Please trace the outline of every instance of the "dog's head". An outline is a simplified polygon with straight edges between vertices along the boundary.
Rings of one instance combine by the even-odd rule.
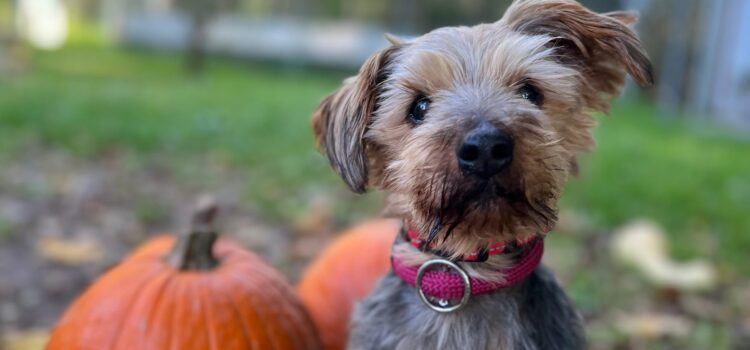
[[[618,93],[628,72],[642,86],[653,82],[650,63],[636,35],[627,25],[635,21],[635,15],[623,12],[596,14],[573,0],[521,0],[513,3],[502,19],[495,23],[466,27],[441,28],[408,42],[392,41],[392,45],[372,56],[362,67],[359,74],[346,80],[342,87],[324,100],[314,114],[313,124],[318,142],[336,171],[355,192],[362,192],[368,187],[378,187],[390,193],[393,204],[422,233],[432,232],[449,251],[461,253],[500,239],[521,238],[550,230],[556,221],[558,200],[567,177],[576,172],[576,156],[592,148],[594,143],[590,132],[595,123],[590,113],[607,110],[609,99]]]

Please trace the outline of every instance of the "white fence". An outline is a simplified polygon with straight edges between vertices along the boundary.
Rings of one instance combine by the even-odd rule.
[[[209,52],[239,57],[349,68],[356,68],[373,52],[387,44],[383,28],[350,22],[307,22],[286,18],[275,18],[253,19],[231,16],[221,16],[212,21],[208,29],[207,48]],[[187,40],[190,23],[186,17],[174,12],[131,14],[123,22],[120,37],[126,42],[133,45],[162,49],[183,49]]]

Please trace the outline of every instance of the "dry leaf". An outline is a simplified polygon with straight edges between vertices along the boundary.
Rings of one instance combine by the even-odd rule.
[[[716,282],[716,273],[714,267],[708,262],[704,260],[696,260],[682,263],[673,261],[668,254],[668,243],[662,229],[654,223],[646,220],[637,220],[623,227],[615,232],[612,246],[615,256],[623,262],[634,266],[655,284],[685,290],[704,290],[713,287]]]
[[[75,265],[100,261],[103,257],[102,249],[96,240],[84,238],[73,238],[69,239],[59,236],[47,236],[42,238],[37,242],[36,249],[38,254],[47,260],[60,263]]]
[[[642,313],[640,314],[624,314],[617,317],[616,324],[618,330],[629,336],[639,339],[654,339],[666,336],[680,337],[684,337],[688,335],[692,328],[692,322],[686,318],[673,315],[650,313]]]
[[[5,348],[7,350],[43,350],[48,339],[48,330],[31,330],[27,331],[11,334],[7,336],[4,342]]]

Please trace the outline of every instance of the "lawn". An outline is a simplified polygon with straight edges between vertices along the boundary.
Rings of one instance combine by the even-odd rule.
[[[684,258],[694,255],[712,257],[750,274],[750,266],[746,262],[746,252],[750,245],[750,219],[747,214],[750,207],[750,143],[747,138],[728,136],[728,132],[704,124],[688,123],[658,115],[653,109],[636,104],[620,104],[612,111],[611,116],[603,117],[596,133],[599,147],[583,164],[581,177],[573,181],[564,200],[565,204],[582,212],[599,227],[611,228],[633,218],[650,218],[668,228],[677,255]]]
[[[248,65],[221,60],[211,62],[209,70],[203,77],[189,78],[184,75],[179,57],[92,46],[72,48],[52,54],[34,53],[31,65],[33,69],[29,74],[3,81],[0,85],[0,122],[3,126],[0,135],[5,149],[23,146],[30,140],[83,157],[93,159],[112,151],[126,152],[136,160],[156,154],[176,165],[187,163],[198,156],[208,154],[250,171],[253,181],[247,183],[248,195],[262,203],[265,210],[276,216],[295,208],[296,194],[322,184],[335,184],[326,164],[314,149],[309,126],[309,115],[322,95],[335,87],[343,75],[267,66]]]

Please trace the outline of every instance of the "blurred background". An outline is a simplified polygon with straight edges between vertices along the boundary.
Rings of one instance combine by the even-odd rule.
[[[385,42],[384,32],[408,38],[444,25],[465,25],[498,20],[510,1],[493,0],[1,0],[0,5],[0,349],[39,349],[60,313],[87,284],[156,232],[184,230],[192,200],[202,193],[216,194],[225,208],[220,220],[225,231],[269,260],[295,282],[307,262],[345,226],[378,214],[383,197],[375,192],[360,197],[349,193],[314,147],[308,118],[318,102]],[[561,221],[551,240],[545,257],[585,316],[592,349],[750,349],[750,143],[750,2],[737,0],[590,0],[582,2],[598,11],[633,9],[642,13],[638,28],[656,67],[657,85],[645,91],[630,86],[608,116],[599,116],[598,151],[583,158],[581,176],[572,180],[563,199]]]

